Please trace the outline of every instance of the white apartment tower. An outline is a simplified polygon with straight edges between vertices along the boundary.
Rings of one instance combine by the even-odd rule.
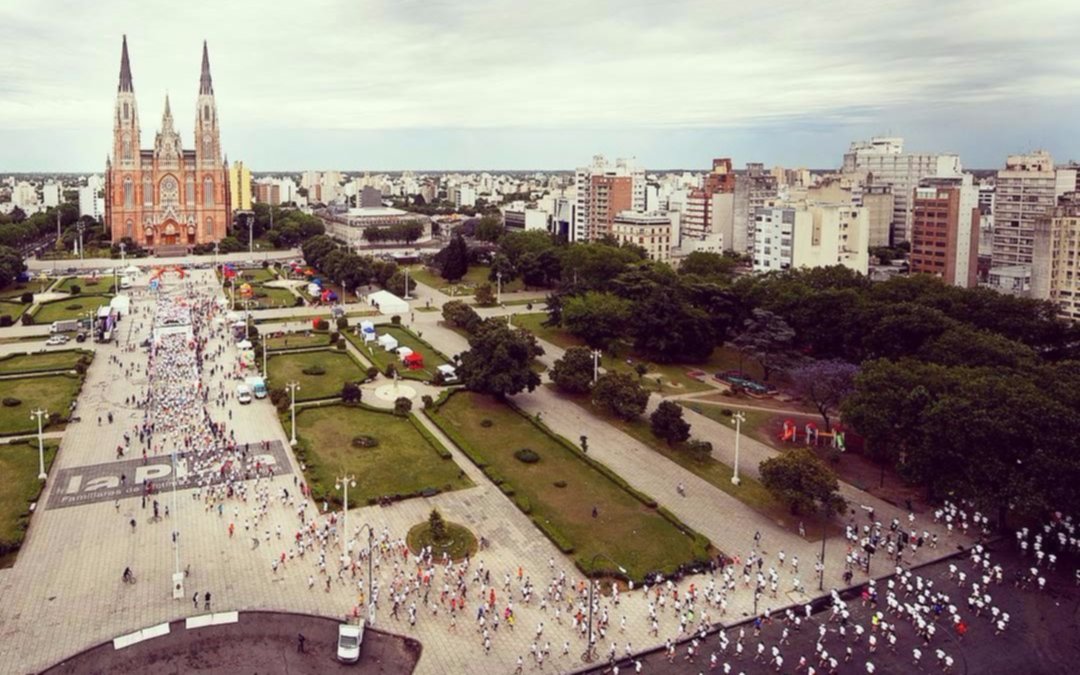
[[[903,137],[875,137],[868,141],[854,141],[843,158],[842,173],[857,178],[866,186],[887,185],[892,186],[893,200],[892,243],[909,240],[912,220],[911,211],[913,192],[922,178],[929,176],[960,176],[961,164],[958,156],[954,154],[903,153]]]
[[[844,204],[799,204],[758,208],[755,215],[755,233],[753,243],[753,268],[756,273],[799,268],[809,268],[842,265],[863,274],[868,273],[869,259],[867,242],[869,235],[869,215],[865,208]]]
[[[1075,189],[1076,169],[1055,170],[1052,156],[1046,151],[1040,150],[1033,153],[1008,156],[1004,170],[998,170],[993,201],[993,225],[992,266],[1031,265],[1036,222],[1052,215],[1059,196]]]

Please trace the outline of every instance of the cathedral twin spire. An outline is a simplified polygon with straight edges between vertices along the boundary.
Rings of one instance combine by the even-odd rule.
[[[134,88],[125,33],[122,40],[122,51],[118,89],[118,93],[134,93]],[[204,40],[203,46],[199,92],[199,96],[213,96],[213,86],[209,62],[207,42]],[[168,95],[166,95],[165,110],[163,121],[167,118],[171,124],[172,118],[169,103]]]

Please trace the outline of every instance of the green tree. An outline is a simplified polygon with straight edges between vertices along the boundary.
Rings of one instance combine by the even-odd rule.
[[[429,515],[428,523],[433,542],[439,543],[444,542],[447,536],[446,524],[440,512],[436,509],[432,509]]]
[[[656,286],[643,301],[635,303],[629,321],[630,331],[634,338],[635,349],[657,361],[666,362],[688,362],[703,361],[709,357],[716,345],[716,338],[711,321],[706,314],[672,292]]]
[[[475,310],[463,301],[459,300],[454,300],[444,303],[442,310],[442,316],[444,321],[454,326],[463,330],[467,333],[472,334],[477,330],[482,320]]]
[[[751,317],[744,322],[742,331],[733,342],[736,347],[752,356],[762,366],[764,378],[767,382],[775,369],[787,367],[792,364],[795,358],[794,346],[795,332],[779,315],[764,309],[753,309]]]
[[[412,401],[406,397],[398,397],[394,403],[394,414],[403,417],[408,415],[412,409]]]
[[[685,257],[679,265],[678,270],[679,275],[695,275],[703,277],[712,277],[729,278],[737,266],[737,259],[730,256],[711,252],[695,251]]]
[[[496,303],[496,295],[494,290],[490,283],[485,283],[476,287],[474,291],[474,298],[477,305],[484,307],[494,306]]]
[[[487,215],[482,217],[476,225],[474,231],[474,237],[480,241],[496,242],[503,236],[505,229],[499,218],[494,216]]]
[[[453,282],[459,281],[468,271],[468,249],[464,240],[460,235],[456,235],[451,240],[447,247],[440,252],[441,262],[441,274],[444,279]]]
[[[666,441],[668,445],[673,445],[687,440],[690,435],[690,425],[683,418],[683,410],[681,406],[671,401],[662,401],[650,416],[650,427],[654,435]]]
[[[360,402],[362,397],[362,391],[358,384],[354,382],[347,382],[343,384],[341,392],[341,397],[344,403],[349,404],[355,404]]]
[[[588,392],[592,385],[593,367],[593,358],[590,350],[584,347],[571,347],[565,351],[563,356],[554,362],[550,375],[551,379],[561,391],[576,394],[583,394]]]
[[[464,385],[472,391],[489,394],[501,398],[519,393],[524,390],[533,391],[540,383],[540,377],[533,369],[534,359],[544,353],[532,334],[520,329],[512,329],[499,319],[490,319],[482,322],[470,336],[470,349],[462,354],[458,371]]]
[[[793,514],[812,513],[819,510],[828,515],[843,512],[846,502],[839,493],[839,484],[835,473],[809,449],[800,448],[784,452],[760,463],[761,482],[776,498],[786,503]]]
[[[615,340],[623,335],[630,315],[630,303],[614,294],[590,291],[582,295],[566,297],[562,303],[562,324],[573,334],[583,339],[592,347],[606,349]]]
[[[410,276],[408,279],[408,289],[406,289],[406,276],[401,270],[397,270],[387,281],[384,288],[391,293],[400,297],[403,297],[413,292],[416,287],[416,283]]]
[[[831,412],[839,407],[854,389],[854,379],[859,367],[844,361],[834,360],[826,361],[811,361],[792,369],[789,375],[794,389],[798,395],[816,408],[824,421],[826,432],[831,431]]]
[[[15,250],[6,246],[0,246],[0,287],[5,287],[12,283],[21,273],[25,272],[26,268],[21,255]]]
[[[648,401],[649,395],[635,378],[627,373],[615,372],[609,372],[599,377],[592,390],[592,401],[596,404],[606,408],[614,415],[620,419],[631,420],[639,416],[645,411]]]

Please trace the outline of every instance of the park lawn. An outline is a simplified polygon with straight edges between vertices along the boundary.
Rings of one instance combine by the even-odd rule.
[[[248,269],[238,270],[237,281],[237,285],[245,282],[254,285],[276,280],[278,279],[277,275],[269,268],[256,268],[254,269]]]
[[[17,320],[25,311],[31,307],[31,305],[15,301],[8,301],[0,300],[0,315],[6,315],[12,318],[13,321]]]
[[[33,315],[35,323],[46,324],[61,320],[88,318],[88,312],[95,313],[100,306],[108,305],[112,297],[111,295],[80,295],[69,298],[62,298],[39,305],[37,312]]]
[[[42,284],[35,279],[29,282],[10,285],[0,291],[0,300],[4,300],[17,299],[21,297],[23,293],[29,292],[33,293],[40,292]]]
[[[788,416],[783,413],[741,408],[737,405],[700,403],[695,401],[679,401],[679,404],[734,430],[732,416],[723,414],[725,409],[735,412],[742,412],[746,419],[739,425],[742,433],[777,449],[781,449],[781,444],[778,438],[773,438],[769,431],[770,423],[773,418],[779,416],[783,417]]]
[[[77,362],[84,356],[91,355],[90,351],[68,349],[57,351],[38,353],[9,355],[4,357],[0,357],[0,374],[32,373],[62,370],[72,370]]]
[[[268,360],[270,386],[274,388],[284,388],[289,381],[297,381],[300,386],[296,393],[296,401],[305,401],[339,397],[343,385],[350,381],[360,381],[364,379],[364,372],[354,359],[344,352],[325,350],[318,350],[307,352],[271,354]],[[316,365],[321,366],[326,372],[321,375],[308,375],[303,373],[304,369]]]
[[[299,450],[305,464],[305,473],[317,499],[324,497],[340,503],[341,493],[334,489],[335,478],[346,475],[356,476],[356,486],[350,489],[350,507],[373,502],[379,497],[414,496],[428,489],[447,491],[469,487],[473,485],[438,441],[418,429],[419,421],[360,406],[326,405],[299,408],[296,417]],[[374,436],[379,444],[372,448],[353,447],[352,439],[359,435]]]
[[[646,504],[647,496],[634,494],[567,444],[562,443],[515,409],[491,397],[460,391],[428,414],[496,484],[565,552],[573,554],[576,564],[586,572],[593,572],[592,558],[602,552],[627,569],[629,578],[641,581],[651,570],[670,573],[683,564],[708,556],[708,542],[688,529],[684,531],[654,507]],[[529,465],[515,458],[514,451],[528,447],[540,456],[540,461]],[[613,571],[611,563],[602,560],[594,569]],[[489,427],[482,426],[483,419],[492,421]],[[565,482],[565,487],[557,487],[556,482]],[[591,517],[594,506],[599,516]]]
[[[389,334],[397,339],[400,347],[408,347],[422,355],[424,362],[424,368],[416,370],[405,369],[397,354],[386,350],[375,342],[364,343],[360,336],[350,332],[344,334],[360,352],[372,362],[381,372],[385,372],[387,365],[394,362],[402,378],[414,379],[426,381],[433,379],[437,366],[449,363],[445,356],[421,340],[413,333],[405,327],[390,325],[380,325],[376,327],[377,335]]]
[[[37,440],[30,440],[0,445],[0,485],[5,486],[0,492],[0,567],[10,567],[14,562],[14,554],[22,543],[30,518],[29,505],[38,499],[45,484],[39,478],[39,462]],[[58,445],[56,441],[46,441],[44,445],[46,471],[48,472],[55,457]]]
[[[457,282],[451,282],[441,277],[438,273],[421,266],[409,267],[409,277],[417,282],[453,295],[472,295],[474,287],[487,283],[491,283],[494,291],[497,286],[496,281],[489,281],[490,267],[483,265],[471,265],[465,275]],[[515,279],[502,284],[502,293],[509,293],[524,290],[524,282],[520,279]]]
[[[68,277],[64,279],[52,289],[52,292],[61,292],[70,293],[74,285],[80,286],[80,292],[89,294],[104,293],[113,283],[113,277],[111,276],[100,276],[96,278],[86,277]]]
[[[640,362],[645,363],[648,367],[648,372],[644,375],[643,383],[646,387],[655,390],[658,378],[661,391],[666,394],[708,391],[715,389],[708,384],[689,376],[687,372],[700,369],[696,364],[661,364],[639,358],[624,347],[615,355],[609,349],[601,355],[601,366],[608,370],[623,372],[637,376],[635,365]],[[542,325],[549,316],[545,313],[528,313],[514,316],[512,320],[514,325],[530,331],[538,338],[565,349],[576,346],[587,346],[584,341],[562,328]],[[628,355],[632,363],[627,363]]]
[[[0,435],[7,435],[37,432],[37,421],[31,418],[31,411],[40,408],[59,415],[66,419],[70,410],[71,403],[75,398],[82,382],[79,377],[64,375],[51,375],[47,376],[0,379],[0,398],[15,398],[21,401],[19,405],[11,407],[0,404]]]
[[[296,296],[287,289],[255,285],[252,290],[255,295],[251,300],[251,309],[283,308],[295,306]],[[244,300],[237,289],[236,300],[236,305],[239,310],[243,307]],[[231,287],[226,290],[228,300],[232,303],[232,291]]]
[[[329,347],[329,333],[325,332],[313,333],[287,333],[279,337],[269,337],[264,340],[268,350],[272,351],[276,350],[318,347]]]

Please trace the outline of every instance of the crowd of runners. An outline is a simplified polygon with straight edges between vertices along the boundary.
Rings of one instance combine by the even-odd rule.
[[[215,518],[231,540],[250,543],[264,559],[267,579],[305,585],[311,593],[338,593],[348,617],[364,617],[372,604],[379,625],[405,634],[432,625],[453,635],[460,644],[472,643],[478,655],[516,653],[516,670],[578,668],[586,651],[613,672],[643,672],[639,651],[662,643],[669,663],[682,662],[703,672],[739,673],[755,664],[780,672],[820,673],[856,669],[873,674],[877,654],[906,652],[914,665],[932,663],[948,673],[957,663],[942,635],[962,635],[979,622],[1000,633],[1009,629],[1010,616],[994,603],[1006,580],[1023,587],[1043,588],[1042,570],[1055,567],[1063,553],[1078,551],[1077,531],[1071,519],[1059,518],[1037,530],[1025,528],[1016,534],[1016,544],[1032,562],[1029,570],[1004,570],[979,541],[990,534],[988,517],[964,505],[949,503],[921,517],[912,512],[881,522],[872,509],[852,510],[845,527],[845,552],[834,552],[831,563],[844,565],[844,587],[860,589],[856,598],[824,585],[827,607],[812,603],[823,562],[785,554],[779,543],[756,533],[744,556],[735,556],[704,574],[640,584],[594,580],[592,590],[566,557],[488,565],[482,550],[475,559],[452,560],[408,548],[402,535],[384,528],[367,536],[355,525],[345,532],[341,512],[315,505],[301,476],[278,473],[264,442],[238,443],[231,425],[232,383],[243,377],[218,287],[187,283],[151,293],[154,308],[147,366],[140,365],[140,349],[132,343],[116,359],[128,374],[145,372],[149,386],[139,405],[146,415],[126,436],[120,455],[137,443],[144,455],[173,455],[186,467],[188,498],[203,505],[193,517]],[[946,553],[933,551],[943,544],[968,550],[950,566],[950,582],[943,585],[922,577],[910,567]],[[793,653],[790,637],[803,631],[817,631],[813,653]],[[878,582],[868,577],[872,556],[889,558],[894,574]],[[852,602],[872,611],[865,622],[852,619]],[[716,630],[716,624],[734,625],[749,616],[753,622],[731,630]],[[147,484],[143,502],[154,500],[155,486]],[[902,623],[917,639],[899,637]],[[635,644],[630,635],[648,636]]]

